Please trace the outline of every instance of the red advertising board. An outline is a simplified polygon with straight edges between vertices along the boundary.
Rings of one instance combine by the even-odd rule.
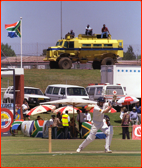
[[[137,140],[141,140],[141,125],[133,125],[132,138],[132,139]]]

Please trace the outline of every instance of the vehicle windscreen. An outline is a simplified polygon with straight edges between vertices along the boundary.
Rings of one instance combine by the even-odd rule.
[[[78,88],[72,87],[74,88],[67,88],[67,95],[81,96],[87,96],[86,92],[84,88]]]
[[[62,46],[63,41],[60,41],[59,44],[59,46]]]
[[[34,89],[24,88],[24,94],[30,94],[43,95],[42,91],[39,89]]]
[[[117,93],[117,95],[123,95],[124,94],[121,86],[107,86],[106,89],[106,94],[109,95],[113,95],[113,91],[116,91]]]
[[[59,41],[57,41],[56,46],[60,45],[59,44]]]

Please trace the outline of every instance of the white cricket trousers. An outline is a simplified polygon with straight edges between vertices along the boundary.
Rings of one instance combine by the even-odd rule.
[[[94,140],[95,140],[96,134],[98,130],[100,130],[104,133],[106,134],[106,140],[105,149],[109,149],[109,148],[111,144],[113,133],[113,126],[105,127],[107,128],[102,128],[104,123],[103,122],[95,121],[92,125],[90,132],[86,139],[83,141],[79,147],[79,148],[83,149],[84,148],[90,143]]]

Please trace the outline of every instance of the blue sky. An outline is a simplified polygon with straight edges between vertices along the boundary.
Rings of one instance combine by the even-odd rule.
[[[84,34],[86,25],[89,24],[93,29],[93,33],[100,34],[102,26],[105,23],[109,30],[112,36],[112,39],[123,39],[124,43],[124,47],[129,45],[133,45],[136,52],[141,52],[141,2],[139,1],[62,1],[62,37],[64,37],[66,33],[73,29],[76,37],[79,34]],[[23,52],[27,53],[26,47],[29,43],[31,46],[29,52],[34,53],[36,49],[32,48],[32,44],[35,45],[36,44],[40,50],[43,48],[47,48],[52,45],[55,45],[56,41],[61,38],[61,1],[1,1],[1,42],[10,44],[16,51],[16,53],[20,53],[17,47],[20,42],[20,38],[12,38],[7,37],[8,31],[4,28],[5,24],[11,24],[17,22],[22,16],[22,32]],[[36,51],[40,53],[42,51]]]

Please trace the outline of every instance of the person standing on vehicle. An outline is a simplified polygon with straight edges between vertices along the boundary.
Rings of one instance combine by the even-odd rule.
[[[68,112],[66,109],[65,114],[62,115],[62,123],[64,135],[64,139],[67,139],[68,135],[68,131],[70,123],[70,118],[68,114]]]
[[[137,102],[135,107],[138,115],[139,126],[141,123],[141,105],[140,107],[139,102]]]
[[[103,38],[103,35],[106,34],[106,38],[108,38],[108,32],[110,34],[109,30],[108,29],[105,25],[104,23],[103,26],[102,31],[101,38]]]
[[[109,102],[109,105],[106,109],[104,105],[105,101],[104,97],[100,97],[99,96],[97,105],[94,106],[93,117],[92,125],[89,135],[87,137],[82,143],[76,151],[77,152],[79,152],[92,142],[94,139],[95,141],[96,134],[99,129],[106,134],[106,141],[105,148],[105,152],[109,153],[113,152],[110,149],[110,145],[112,140],[113,132],[113,127],[111,126],[103,128],[105,127],[103,127],[104,123],[103,121],[104,117],[104,113],[108,113],[112,107],[113,104],[114,106],[114,100],[113,102]]]
[[[122,128],[122,139],[125,139],[125,134],[127,137],[127,139],[130,139],[129,132],[129,128],[130,116],[127,112],[127,110],[125,107],[124,112],[124,113],[121,124]]]
[[[23,100],[22,108],[24,120],[26,120],[27,117],[28,119],[29,120],[30,120],[30,116],[28,115],[27,114],[27,113],[30,108],[26,99]]]

